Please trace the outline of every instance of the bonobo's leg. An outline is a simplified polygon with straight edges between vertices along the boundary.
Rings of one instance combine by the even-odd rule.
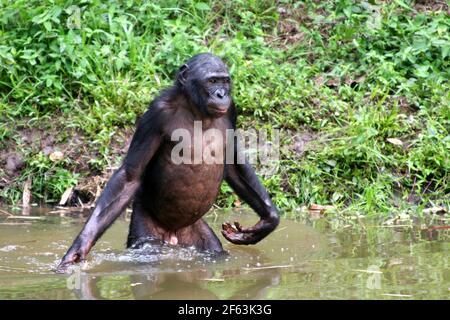
[[[148,243],[168,243],[173,245],[192,246],[202,251],[223,252],[223,249],[220,241],[213,231],[202,218],[191,225],[174,231],[169,230],[160,224],[151,216],[151,212],[144,208],[137,196],[133,205],[133,210],[130,225],[130,229],[127,243],[127,247],[137,247],[141,244]]]
[[[180,244],[187,246],[194,246],[198,249],[204,251],[208,251],[215,252],[219,253],[224,251],[222,245],[220,241],[213,231],[203,219],[199,219],[193,224],[177,231],[176,235]]]
[[[156,241],[162,243],[162,239],[161,230],[153,220],[149,212],[143,207],[138,195],[135,199],[134,199],[127,243],[127,247],[135,247],[141,244]]]

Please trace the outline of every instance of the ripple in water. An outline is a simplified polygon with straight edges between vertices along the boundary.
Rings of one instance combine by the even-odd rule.
[[[117,272],[119,269],[125,272],[134,271],[175,271],[179,272],[185,270],[202,267],[223,257],[227,255],[208,252],[201,252],[192,247],[180,247],[161,244],[154,244],[146,243],[137,247],[115,252],[108,249],[104,251],[96,252],[91,253],[90,258],[81,267],[85,271]]]

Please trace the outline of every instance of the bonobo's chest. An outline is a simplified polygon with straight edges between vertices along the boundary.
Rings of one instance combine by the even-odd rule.
[[[231,122],[225,117],[203,121],[197,121],[187,116],[183,117],[178,116],[173,118],[171,122],[167,123],[164,129],[163,140],[154,160],[148,169],[149,175],[147,181],[153,185],[153,189],[156,188],[163,189],[168,188],[167,192],[175,192],[177,188],[189,188],[196,184],[198,185],[198,189],[218,188],[222,179],[226,157],[227,131],[232,128]]]
[[[162,148],[162,155],[167,165],[172,166],[186,165],[195,171],[210,171],[218,167],[223,167],[225,161],[226,155],[227,134],[231,128],[231,124],[226,117],[215,119],[210,119],[203,121],[188,118],[170,123],[165,129],[164,140]]]
[[[196,220],[209,210],[216,198],[223,178],[226,153],[226,130],[232,128],[228,121],[217,120],[205,126],[201,121],[197,122],[184,121],[170,127],[166,132],[164,140],[156,158],[150,166],[146,181],[146,188],[149,194],[148,205],[151,206],[153,212],[161,222],[176,218],[180,226]]]

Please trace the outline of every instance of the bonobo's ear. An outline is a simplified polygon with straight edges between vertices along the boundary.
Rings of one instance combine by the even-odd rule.
[[[186,82],[187,74],[187,70],[188,72],[189,67],[186,63],[179,68],[179,70],[177,76],[177,80],[184,86]]]

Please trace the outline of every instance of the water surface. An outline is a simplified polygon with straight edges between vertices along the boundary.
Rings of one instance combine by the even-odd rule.
[[[363,228],[347,226],[335,232],[326,219],[299,222],[283,219],[277,230],[267,238],[254,246],[237,246],[229,243],[220,235],[221,240],[229,254],[223,258],[205,255],[188,248],[146,246],[139,250],[126,250],[125,245],[129,221],[123,216],[109,229],[92,250],[87,263],[80,267],[71,268],[72,274],[56,274],[53,270],[86,220],[82,213],[68,213],[63,210],[36,210],[28,217],[13,217],[4,207],[0,216],[0,299],[448,299],[450,295],[449,230],[445,228],[428,229],[418,226],[382,226],[375,224],[365,223]],[[207,216],[207,221],[218,234],[223,221],[239,221],[246,227],[258,221],[256,215],[250,212],[215,211]]]

